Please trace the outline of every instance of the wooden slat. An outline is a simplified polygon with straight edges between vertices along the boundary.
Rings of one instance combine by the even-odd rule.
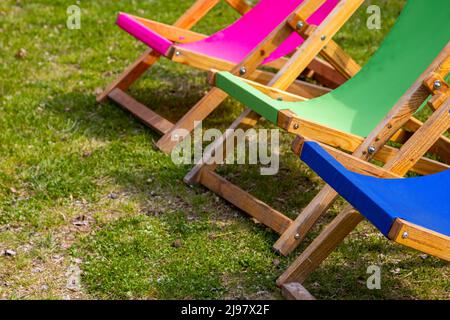
[[[194,26],[220,2],[220,0],[197,0],[174,24],[174,26],[185,29],[190,29]]]
[[[300,96],[278,89],[264,85],[258,82],[253,81],[248,79],[243,79],[243,81],[250,85],[261,92],[269,96],[273,99],[292,102],[296,102],[309,100],[308,98]]]
[[[309,293],[300,283],[292,282],[294,283],[287,283],[282,285],[281,287],[282,295],[288,300],[298,300],[311,301],[316,300],[314,296]]]
[[[338,215],[322,232],[300,255],[277,280],[277,285],[281,286],[287,283],[296,282],[303,283],[311,273],[317,268],[318,264],[326,258],[335,248],[338,244],[342,242],[349,233],[365,218],[352,208],[348,209]]]
[[[237,129],[247,130],[246,129],[254,127],[261,117],[260,115],[248,108],[231,124],[231,125],[224,135],[222,135],[219,139],[215,141],[211,148],[211,152],[205,153],[201,162],[196,164],[192,170],[186,175],[184,179],[185,183],[190,184],[200,183],[200,172],[208,170],[212,171],[216,169],[217,165],[212,162],[211,160],[214,154],[221,151],[221,149],[225,152],[221,153],[225,155],[231,150],[226,150],[225,142],[232,138],[232,137]]]
[[[222,71],[231,71],[235,66],[234,64],[228,61],[205,55],[175,46],[175,52],[179,53],[171,57],[172,61],[190,66],[199,69],[207,71],[214,69]],[[286,89],[288,92],[309,98],[315,98],[331,91],[330,89],[298,80],[296,80]],[[254,72],[248,74],[249,79],[263,84],[267,84],[274,78],[275,74],[271,72],[262,70],[255,70]]]
[[[285,90],[292,94],[302,97],[310,99],[318,97],[330,92],[331,90],[327,88],[309,83],[301,80],[296,80]],[[257,70],[247,79],[252,80],[265,85],[269,83],[273,78],[275,74],[265,71]]]
[[[161,134],[164,134],[169,131],[173,126],[173,124],[167,120],[157,114],[144,105],[140,103],[120,89],[114,89],[108,96],[109,98],[134,115],[139,119],[145,124],[155,130]]]
[[[445,136],[441,136],[435,144],[429,151],[439,156],[445,163],[450,164],[450,139]],[[411,135],[422,127],[423,123],[413,117],[405,124],[405,129],[409,131],[406,137],[399,142],[403,144],[411,137]]]
[[[105,101],[110,93],[116,88],[124,91],[130,87],[140,76],[154,64],[159,60],[160,56],[157,52],[152,51],[151,49],[147,49],[134,63],[127,67],[121,75],[115,80],[99,95],[98,95],[96,100],[100,103]]]
[[[445,171],[446,170],[450,169],[450,165],[445,164],[441,162],[424,157],[421,157],[417,163],[415,163],[411,170],[416,173],[422,175],[427,175]],[[384,162],[385,163],[390,161],[399,153],[399,149],[389,146],[385,145],[381,150],[376,153],[373,159]]]
[[[349,170],[360,174],[372,176],[380,178],[389,179],[402,178],[402,176],[394,173],[384,168],[380,167],[344,152],[332,147],[322,144],[319,145],[323,148],[340,163]]]
[[[299,10],[292,15],[288,20],[288,24],[290,25],[293,30],[297,29],[297,23],[300,21],[307,21],[310,16],[320,7],[324,4],[326,0],[316,0],[312,1],[310,0],[307,2],[311,2],[308,5],[303,7],[302,10]]]
[[[295,114],[288,110],[281,110],[278,115],[278,126],[291,133],[297,134],[322,143],[351,152],[356,152],[361,149],[361,145],[364,143],[364,139],[361,137],[328,127],[322,125],[317,123],[300,118]],[[450,166],[421,156],[421,158],[411,170],[420,174],[428,174],[440,172],[449,169]],[[398,154],[398,149],[385,145],[383,145],[379,151],[374,155],[374,159],[384,162],[387,162]]]
[[[245,2],[247,1],[243,0],[225,0],[225,2],[242,15],[246,14],[248,12],[252,9],[250,5]]]
[[[201,171],[200,179],[201,184],[228,201],[240,209],[252,216],[260,222],[269,227],[279,234],[283,233],[292,221],[281,213],[270,207],[266,204],[231,183],[219,175],[212,171],[207,169]]]
[[[166,24],[147,19],[145,19],[140,17],[134,16],[134,18],[163,37],[171,41],[179,43],[186,43],[203,40],[207,37],[206,35],[171,25]]]
[[[207,71],[213,69],[217,69],[223,71],[231,71],[236,65],[226,60],[220,59],[193,51],[188,50],[182,47],[174,46],[174,54],[171,58],[172,61],[190,66],[191,67]]]
[[[317,57],[308,65],[307,70],[312,70],[314,73],[313,78],[324,86],[334,89],[338,87],[344,83],[348,80],[342,73],[338,71],[330,65],[325,61]]]
[[[342,0],[332,12],[303,44],[292,57],[289,63],[285,65],[274,79],[273,87],[280,88],[286,87],[295,80],[318,54],[331,39],[341,28],[344,24],[363,2],[363,0]]]
[[[398,243],[445,260],[450,262],[450,237],[444,235],[400,219],[396,219],[390,231],[389,236],[390,239]]]
[[[333,41],[330,41],[327,45],[322,51],[321,54],[332,66],[338,70],[349,79],[355,76],[361,69],[360,65],[353,60],[346,52]]]
[[[425,123],[402,147],[395,157],[390,160],[385,166],[386,169],[401,175],[405,175],[410,170],[411,166],[418,162],[422,155],[428,151],[432,147],[442,134],[444,132],[450,127],[450,97],[447,100],[441,108],[433,113]]]

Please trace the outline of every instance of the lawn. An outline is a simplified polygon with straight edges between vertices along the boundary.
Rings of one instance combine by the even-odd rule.
[[[194,1],[135,0],[131,1],[1,0],[0,8],[0,298],[5,299],[163,299],[167,298],[246,299],[281,299],[275,280],[305,246],[288,258],[279,257],[270,250],[277,236],[202,187],[188,187],[181,181],[191,166],[175,166],[169,157],[156,150],[153,144],[159,136],[112,103],[97,104],[94,96],[145,50],[144,46],[114,25],[116,12],[123,11],[172,24]],[[390,243],[368,223],[362,223],[313,275],[306,285],[316,297],[336,299],[450,299],[450,269],[448,263]],[[275,177],[261,177],[257,166],[231,166],[220,169],[226,176],[281,211],[295,217],[324,184],[289,152],[292,136],[283,135],[281,172]],[[208,90],[205,74],[163,60],[131,89],[133,96],[173,120],[177,119]],[[366,3],[335,39],[362,65],[369,59],[395,21],[405,1],[373,0]],[[225,26],[237,18],[237,14],[222,3],[196,27],[197,31],[210,33]],[[226,128],[242,109],[241,105],[230,99],[206,121],[205,127]],[[368,4],[378,4],[382,9],[382,30],[369,31],[366,26]],[[382,290],[370,290],[366,288],[367,268],[371,265],[382,266]],[[67,7],[77,3],[82,9],[81,30],[70,30],[66,27]],[[340,200],[311,234],[307,244],[345,204]]]

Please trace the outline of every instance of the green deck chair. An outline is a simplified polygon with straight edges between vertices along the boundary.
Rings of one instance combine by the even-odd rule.
[[[294,96],[246,81],[225,72],[217,72],[212,78],[215,85],[248,107],[242,116],[234,122],[232,128],[245,127],[245,123],[254,125],[259,117],[263,117],[269,121],[288,131],[349,152],[360,152],[360,157],[366,160],[372,157],[385,163],[399,150],[379,142],[380,150],[373,146],[364,146],[364,141],[377,126],[384,126],[387,131],[393,131],[392,140],[401,143],[409,131],[417,131],[423,123],[412,117],[406,122],[391,123],[382,122],[390,110],[400,103],[404,105],[410,104],[412,110],[416,100],[414,95],[410,95],[408,90],[418,78],[420,83],[430,71],[430,65],[448,43],[450,32],[450,3],[446,0],[425,1],[419,0],[409,0],[396,24],[380,48],[366,66],[353,78],[339,88],[328,94],[312,100],[293,102]],[[187,183],[200,183],[282,235],[273,248],[284,256],[293,251],[319,217],[331,204],[336,195],[328,190],[328,194],[322,193],[312,207],[306,209],[311,211],[307,217],[301,215],[294,221],[235,186],[214,172],[215,165],[203,165],[214,155],[210,153],[184,178]],[[442,136],[433,148],[446,163],[441,163],[422,157],[412,170],[420,174],[429,174],[449,169],[450,153],[449,140]],[[212,149],[222,148],[227,138],[226,134]],[[397,128],[398,123],[403,125]]]

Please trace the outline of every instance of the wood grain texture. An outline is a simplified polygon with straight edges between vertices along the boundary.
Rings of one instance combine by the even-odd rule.
[[[396,219],[392,228],[389,234],[389,239],[403,245],[448,261],[450,261],[450,237],[444,235],[400,219]]]
[[[243,16],[245,14],[252,9],[250,5],[244,0],[225,0],[225,2]]]
[[[169,132],[173,125],[172,123],[160,116],[128,95],[123,91],[116,88],[108,95],[109,98],[134,115],[139,119],[146,125],[150,127],[159,133],[162,134]]]
[[[282,285],[281,287],[282,295],[288,300],[296,300],[311,301],[316,300],[314,296],[309,293],[307,289],[303,287],[300,283],[292,282],[294,283],[287,283]]]
[[[363,0],[342,0],[332,12],[312,34],[306,40],[303,44],[292,57],[289,63],[288,63],[281,69],[279,74],[274,79],[273,87],[282,88],[286,86],[286,83],[292,83],[298,75],[305,70],[308,65],[323,49],[332,38],[336,34],[363,2]],[[301,20],[306,21],[306,19]]]
[[[344,239],[364,218],[352,208],[346,208],[343,212],[338,215],[322,232],[288,268],[277,280],[277,285],[281,286],[287,283],[296,282],[302,284],[307,278],[318,266]]]
[[[239,188],[211,170],[204,170],[200,177],[200,183],[229,202],[253,217],[276,232],[281,234],[285,231],[292,221],[280,212],[275,210],[243,190]]]

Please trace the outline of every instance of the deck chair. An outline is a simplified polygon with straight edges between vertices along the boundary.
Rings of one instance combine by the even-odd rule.
[[[163,135],[156,147],[169,154],[173,147],[186,136],[175,136],[174,132],[183,129],[190,133],[194,128],[194,122],[203,120],[224,101],[227,95],[218,89],[212,90],[181,119],[175,124],[162,117],[128,95],[124,91],[162,56],[178,63],[205,70],[214,69],[230,71],[234,74],[266,84],[274,78],[275,74],[257,69],[260,65],[285,71],[288,60],[285,56],[292,53],[308,39],[314,40],[307,55],[303,57],[294,54],[294,59],[303,61],[307,64],[296,69],[291,67],[290,76],[281,76],[282,80],[280,88],[314,97],[327,92],[320,87],[296,79],[307,67],[311,68],[322,82],[332,87],[337,87],[359,71],[359,66],[330,39],[364,1],[357,0],[262,0],[252,9],[242,0],[226,0],[231,6],[245,15],[229,27],[209,37],[188,30],[219,2],[219,0],[198,0],[193,6],[173,27],[123,13],[118,14],[117,24],[123,29],[150,47],[150,48],[96,99],[101,102],[109,98],[136,116],[146,124]],[[320,53],[329,63],[315,57]],[[316,28],[319,24],[324,29]]]
[[[337,192],[352,205],[342,211],[295,261],[277,281],[287,299],[303,299],[311,296],[302,284],[307,278],[321,263],[365,217],[389,239],[395,242],[450,262],[450,203],[447,198],[450,184],[450,170],[425,176],[404,179],[400,178],[439,138],[440,134],[448,130],[450,126],[450,91],[447,84],[443,85],[442,78],[433,76],[431,81],[426,81],[420,90],[427,89],[433,96],[431,106],[434,112],[427,122],[403,145],[398,155],[393,158],[382,168],[366,162],[357,157],[338,151],[299,136],[294,143],[294,150],[300,157],[307,164]],[[450,70],[450,44],[447,48],[447,74]]]
[[[356,76],[334,91],[318,98],[309,100],[278,90],[266,87],[248,80],[239,78],[225,72],[214,72],[211,78],[216,85],[249,108],[232,124],[231,129],[252,127],[262,117],[290,133],[299,134],[337,149],[350,152],[366,161],[373,158],[384,163],[399,154],[399,149],[385,143],[389,140],[401,145],[414,132],[421,129],[423,124],[413,116],[428,94],[422,89],[417,92],[425,78],[436,72],[442,77],[443,71],[437,72],[435,58],[447,43],[450,32],[450,26],[444,22],[450,18],[449,13],[447,0],[440,0],[426,3],[419,0],[409,0],[396,24],[372,59]],[[215,153],[226,145],[226,141],[233,138],[233,130],[229,130],[204,156],[204,157],[188,174],[184,180],[190,184],[199,183],[206,187],[281,235],[274,247],[274,251],[286,256],[295,249],[321,216],[327,211],[338,195],[330,186],[325,187],[294,221],[215,173],[216,164],[211,164]],[[425,157],[420,157],[411,170],[419,174],[430,174],[450,169],[450,140],[442,134],[431,147],[430,151],[442,158],[444,162],[435,161]],[[428,23],[417,25],[417,21],[425,19]],[[408,89],[414,82],[415,87]],[[225,150],[225,154],[234,150]]]

